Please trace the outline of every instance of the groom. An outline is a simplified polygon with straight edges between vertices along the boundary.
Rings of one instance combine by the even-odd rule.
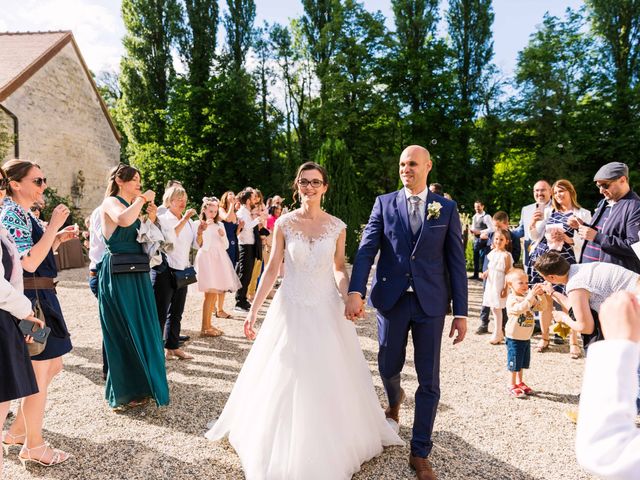
[[[409,330],[413,336],[415,366],[419,387],[415,394],[415,411],[411,447],[410,464],[416,471],[418,480],[430,480],[436,477],[427,458],[432,448],[431,436],[440,395],[439,382],[440,350],[445,317],[452,297],[454,318],[448,337],[455,337],[454,344],[461,342],[466,335],[467,297],[467,281],[459,215],[454,202],[432,193],[427,188],[427,177],[432,165],[429,152],[421,146],[414,145],[406,148],[400,156],[399,171],[404,188],[399,191],[377,197],[354,261],[345,314],[351,320],[364,316],[364,303],[368,276],[376,255],[380,252],[370,294],[370,302],[377,310],[379,346],[378,362],[380,374],[389,400],[386,417],[398,423],[401,404],[406,396],[400,384]]]

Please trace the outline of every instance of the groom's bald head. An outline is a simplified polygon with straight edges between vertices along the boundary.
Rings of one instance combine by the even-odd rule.
[[[432,167],[429,151],[424,147],[417,145],[412,145],[405,148],[400,156],[399,167],[399,172],[403,185],[414,193],[419,193],[425,189],[427,184],[427,176]]]

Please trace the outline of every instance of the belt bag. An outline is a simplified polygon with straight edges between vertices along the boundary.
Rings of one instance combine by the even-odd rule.
[[[176,270],[172,269],[171,273],[175,289],[180,289],[196,282],[197,281],[196,272],[194,267],[189,267],[183,270]]]
[[[123,253],[113,253],[111,256],[111,271],[113,274],[136,273],[148,273],[150,270],[149,258],[147,254]]]

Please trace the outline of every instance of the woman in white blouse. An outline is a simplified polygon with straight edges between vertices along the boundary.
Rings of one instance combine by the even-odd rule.
[[[190,218],[197,213],[194,209],[190,209],[185,212],[188,198],[185,190],[181,185],[173,185],[165,190],[163,197],[163,204],[168,210],[163,214],[158,216],[158,220],[165,239],[173,247],[166,255],[167,268],[157,271],[154,287],[154,292],[161,329],[164,333],[166,354],[167,359],[192,359],[193,357],[180,348],[179,341],[181,326],[181,321],[185,305],[188,287],[177,288],[172,275],[174,271],[181,271],[192,266],[189,259],[191,248],[197,248],[202,244],[201,235],[206,228],[206,223],[196,226]]]

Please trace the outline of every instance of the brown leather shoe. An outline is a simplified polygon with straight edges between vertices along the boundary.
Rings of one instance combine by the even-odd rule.
[[[406,397],[405,393],[403,389],[401,389],[401,394],[400,401],[396,405],[387,407],[385,411],[385,417],[394,420],[399,425],[399,414],[400,408]]]
[[[416,471],[416,478],[419,480],[437,480],[437,478],[428,459],[416,456],[410,455],[410,459],[409,463],[411,467]]]

